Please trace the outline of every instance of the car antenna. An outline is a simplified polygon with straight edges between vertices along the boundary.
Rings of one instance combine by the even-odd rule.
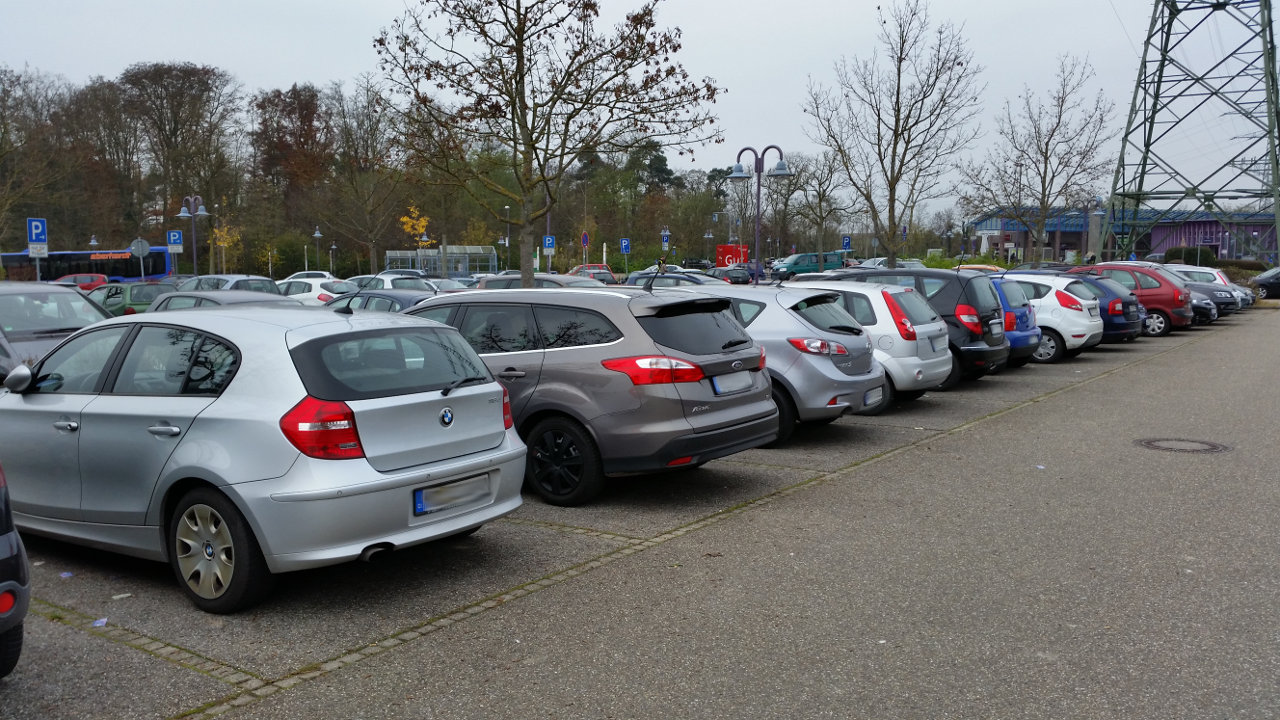
[[[657,267],[657,271],[651,274],[645,281],[644,288],[647,292],[652,292],[653,285],[654,281],[657,277],[665,272],[666,264],[666,255],[664,254],[658,258]]]
[[[357,289],[355,293],[353,293],[347,304],[334,310],[335,314],[353,315],[352,303],[365,288],[365,285],[361,283],[357,283]],[[372,280],[367,281],[371,284]],[[376,278],[376,273],[374,275]]]

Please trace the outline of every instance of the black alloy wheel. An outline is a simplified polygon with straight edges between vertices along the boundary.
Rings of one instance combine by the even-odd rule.
[[[564,506],[582,505],[592,499],[602,490],[604,479],[600,454],[589,433],[577,422],[567,417],[557,416],[541,420],[531,430],[526,441],[528,448],[526,467],[526,484],[550,504]]]

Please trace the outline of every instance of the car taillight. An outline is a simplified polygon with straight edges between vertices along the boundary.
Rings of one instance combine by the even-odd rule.
[[[847,355],[848,351],[846,347],[839,343],[831,342],[818,338],[789,338],[788,342],[799,351],[810,354],[829,355]]]
[[[318,293],[317,299],[321,302],[327,303],[328,301],[332,300],[334,296],[330,295],[326,293]]]
[[[123,313],[125,315],[129,315],[136,314],[136,310],[132,307],[126,307]]]
[[[903,340],[912,341],[918,339],[913,324],[889,291],[881,290],[895,326]]]
[[[1076,311],[1083,312],[1084,308],[1079,299],[1061,290],[1055,290],[1055,299],[1063,308]]]
[[[971,332],[977,335],[983,335],[983,330],[978,311],[972,306],[965,304],[958,304],[955,310],[957,321]]]
[[[16,606],[16,594],[11,591],[7,590],[0,593],[0,615],[10,612]]]
[[[286,438],[301,452],[309,457],[321,459],[348,459],[364,457],[355,422],[354,414],[346,403],[320,400],[308,395],[281,418],[279,425]]]
[[[502,388],[503,392],[503,413],[504,429],[510,429],[513,427],[514,423],[512,414],[509,394],[505,386]]]
[[[607,369],[623,373],[628,376],[635,385],[642,385],[693,382],[698,382],[706,376],[698,365],[668,356],[640,356],[603,360],[602,365]]]
[[[759,345],[759,359],[758,370],[764,370],[766,366],[766,353],[764,345]]]
[[[1004,314],[1004,325],[1006,329],[1015,330],[1017,325],[1016,316],[1013,311],[1006,311]]]
[[[1118,316],[1123,315],[1123,300],[1120,298],[1115,298],[1109,303],[1108,313],[1113,316]]]

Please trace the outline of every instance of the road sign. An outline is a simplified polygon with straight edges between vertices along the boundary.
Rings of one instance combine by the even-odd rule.
[[[842,238],[842,249],[847,251],[851,249],[851,236],[845,234]]]
[[[169,230],[166,235],[169,254],[178,254],[183,252],[183,234],[181,230]]]
[[[554,255],[555,249],[555,236],[548,235],[543,237],[543,246],[544,254],[549,256]]]
[[[669,232],[663,231],[661,235],[662,251],[665,253],[669,251],[670,239]]]
[[[589,244],[589,238],[588,234],[585,230],[582,234],[581,240],[583,248],[587,248]]]
[[[621,249],[621,253],[628,256],[631,252],[631,242],[629,238],[620,238]]]
[[[33,258],[48,258],[47,221],[42,218],[27,218],[28,236],[28,248],[29,256]]]
[[[129,248],[131,253],[136,257],[141,258],[145,257],[150,251],[149,243],[145,240],[138,238],[131,243]]]
[[[902,234],[902,238],[904,242],[906,241],[907,237],[907,226],[903,225],[901,230]]]

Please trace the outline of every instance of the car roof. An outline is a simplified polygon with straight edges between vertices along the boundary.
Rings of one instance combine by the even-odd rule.
[[[357,331],[381,328],[419,326],[426,322],[437,327],[444,327],[432,321],[394,313],[336,313],[330,308],[289,302],[277,305],[247,306],[233,305],[210,308],[173,310],[163,313],[163,318],[145,313],[123,316],[104,320],[93,326],[98,327],[107,324],[126,324],[144,322],[183,325],[231,339],[254,332],[254,328],[273,327],[283,329],[290,337],[290,347],[311,339],[344,331]]]
[[[290,297],[267,292],[235,289],[226,290],[178,291],[166,294],[163,298],[182,297],[207,298],[223,304],[234,304],[254,302],[280,302],[286,304],[290,304],[298,301]]]
[[[19,294],[49,292],[63,292],[80,294],[75,286],[41,282],[21,281],[0,281],[0,294]]]

